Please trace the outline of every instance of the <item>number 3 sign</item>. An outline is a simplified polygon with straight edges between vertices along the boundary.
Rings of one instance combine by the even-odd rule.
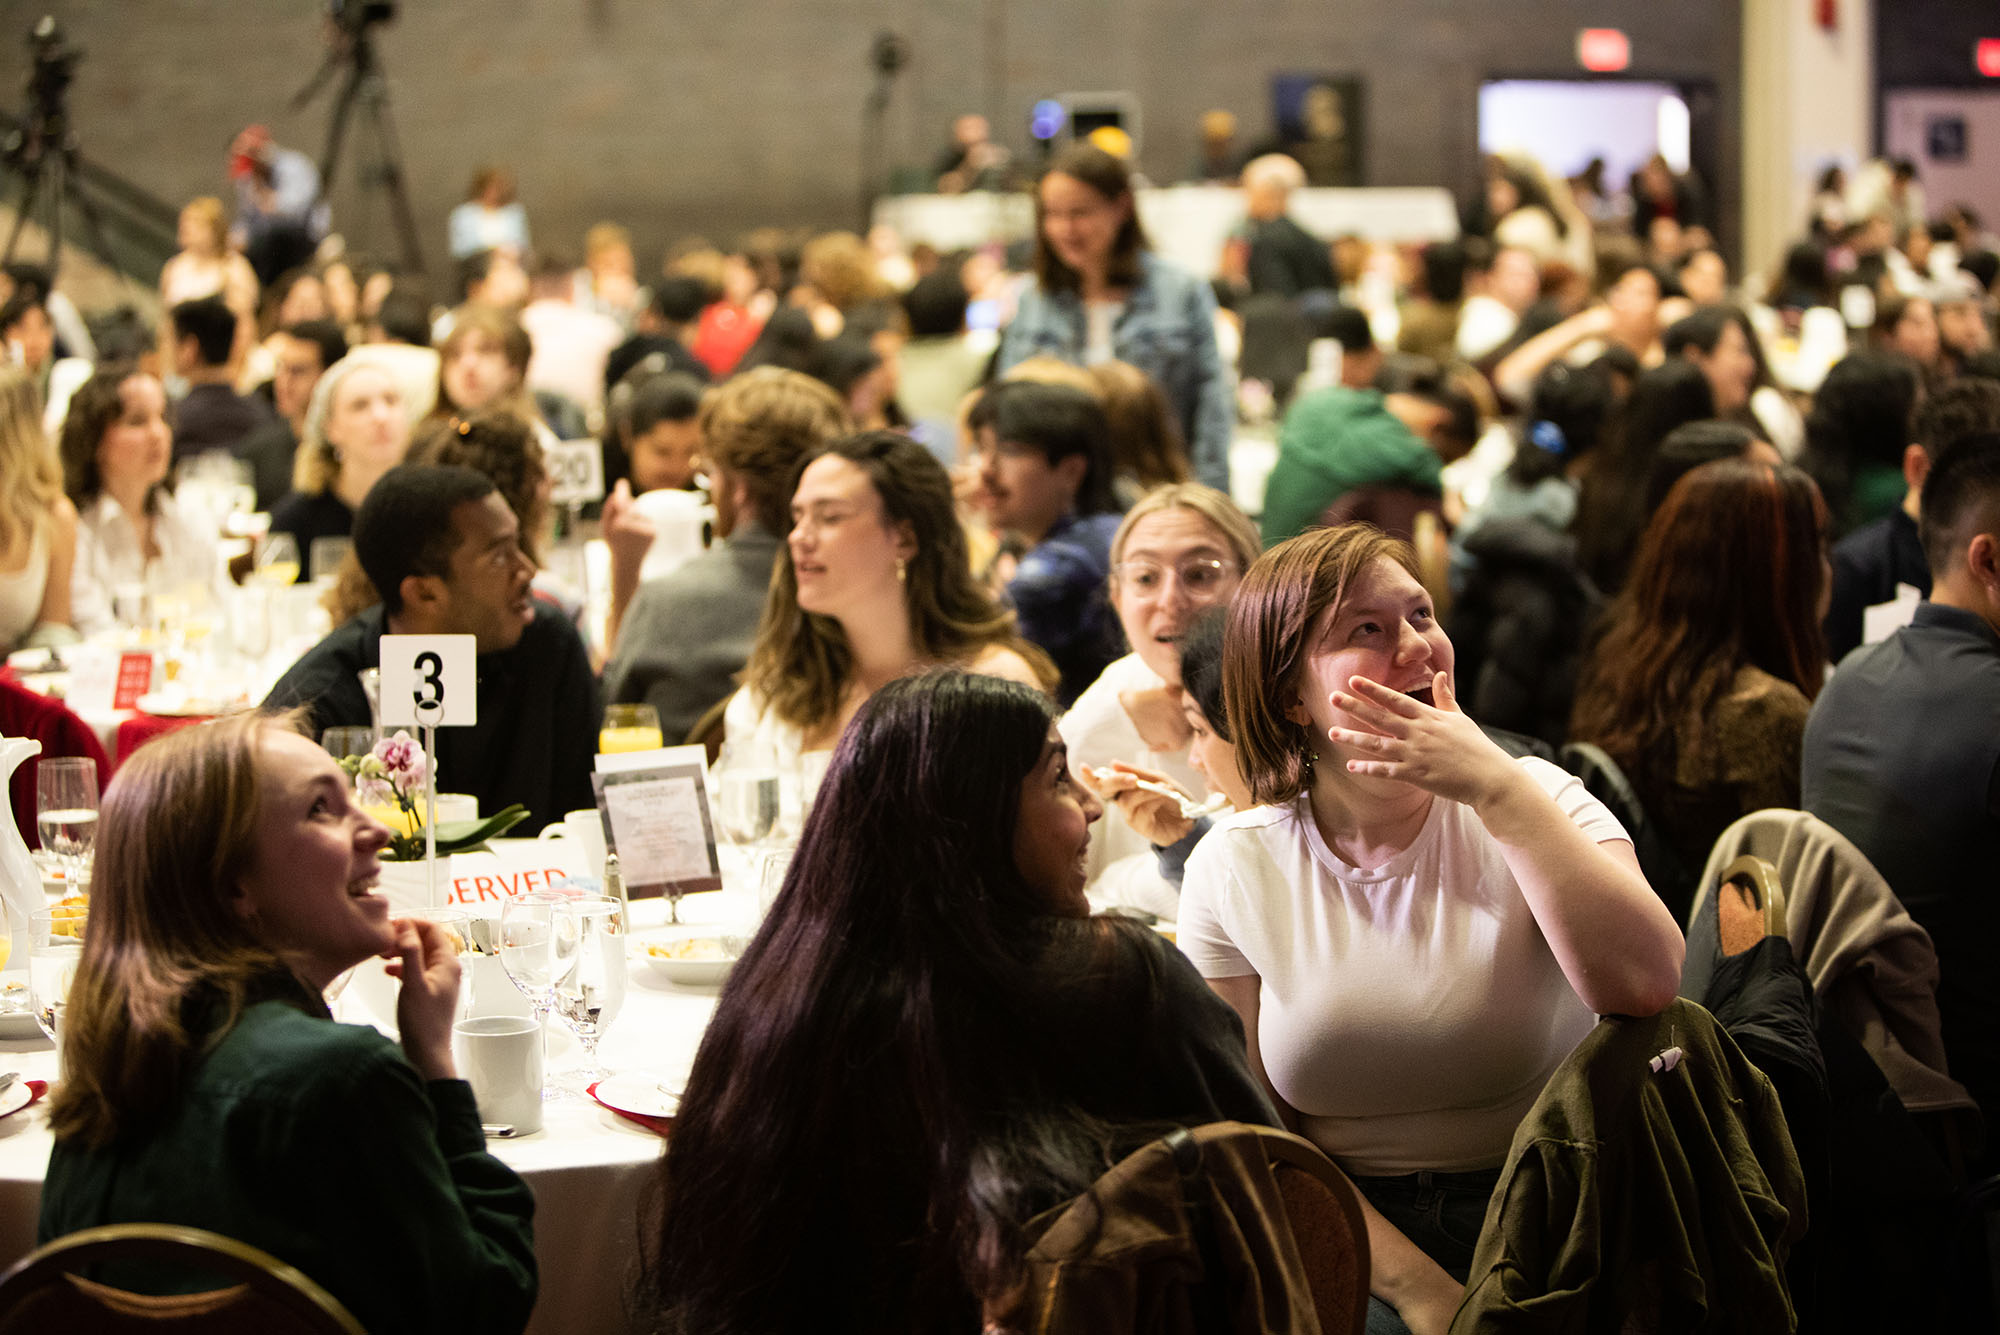
[[[384,726],[468,726],[476,724],[476,641],[473,635],[383,635],[380,640],[381,720]]]

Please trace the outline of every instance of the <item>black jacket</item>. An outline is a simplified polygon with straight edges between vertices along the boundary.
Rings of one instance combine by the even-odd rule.
[[[1456,653],[1456,671],[1466,711],[1480,723],[1534,736],[1556,746],[1564,742],[1583,656],[1586,628],[1604,601],[1578,563],[1575,539],[1532,519],[1495,519],[1479,526],[1465,541],[1465,550],[1477,563],[1450,611],[1448,630]]]

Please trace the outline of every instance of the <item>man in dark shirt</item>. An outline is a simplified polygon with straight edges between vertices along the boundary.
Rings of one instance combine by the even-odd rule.
[[[993,525],[1022,552],[1006,587],[1023,636],[1047,652],[1060,670],[1059,702],[1067,707],[1118,656],[1123,646],[1108,599],[1111,542],[1121,521],[1110,483],[1109,430],[1102,407],[1089,393],[1073,386],[1009,380],[989,388],[972,408],[967,424],[977,444],[983,499]]]
[[[293,488],[294,460],[314,386],[327,369],[347,354],[347,343],[338,325],[329,320],[298,322],[285,330],[277,341],[277,364],[270,386],[275,414],[236,443],[231,453],[252,465],[257,510],[267,511]]]
[[[2000,430],[2000,382],[1967,378],[1952,383],[1927,400],[1917,419],[1915,442],[1904,449],[1903,470],[1909,488],[1900,509],[1856,529],[1835,545],[1831,552],[1832,584],[1825,626],[1829,663],[1835,664],[1863,642],[1866,608],[1895,600],[1899,584],[1915,588],[1921,596],[1931,592],[1931,576],[1917,524],[1919,498],[1931,460],[1959,438],[1976,433]]]
[[[566,617],[529,595],[534,566],[521,549],[517,520],[488,477],[463,467],[401,465],[383,476],[365,498],[354,524],[354,553],[384,600],[335,630],[290,668],[265,701],[268,707],[308,706],[314,732],[338,725],[368,725],[373,716],[356,674],[379,663],[381,634],[473,634],[477,642],[477,725],[439,729],[436,760],[439,785],[475,796],[485,814],[519,802],[531,812],[521,831],[532,834],[571,810],[594,806],[591,776],[602,709],[584,645]]]
[[[1921,495],[1920,527],[1933,581],[1929,600],[1918,606],[1912,625],[1849,656],[1817,699],[1803,739],[1803,806],[1848,837],[1884,876],[1912,917],[1930,933],[1940,964],[1938,999],[1949,1070],[1983,1107],[1991,1128],[2000,1109],[2000,975],[1991,962],[2000,941],[2000,715],[2000,432],[1963,437],[1933,459]],[[1987,1172],[2000,1159],[1989,1133]]]
[[[261,401],[236,394],[231,383],[232,377],[228,364],[237,332],[238,318],[218,296],[178,303],[169,313],[175,343],[171,353],[177,373],[192,386],[173,411],[173,457],[177,461],[208,450],[230,449],[271,418]]]
[[[1295,297],[1310,291],[1331,290],[1337,287],[1328,244],[1311,235],[1286,214],[1292,190],[1305,183],[1304,171],[1295,160],[1282,154],[1268,154],[1251,161],[1242,172],[1248,217],[1240,234],[1247,247],[1246,274],[1251,293]]]

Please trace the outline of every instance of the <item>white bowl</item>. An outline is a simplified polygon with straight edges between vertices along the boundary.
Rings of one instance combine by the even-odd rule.
[[[631,952],[664,981],[683,986],[716,986],[723,982],[748,943],[748,937],[713,927],[684,926],[647,932],[634,938]]]

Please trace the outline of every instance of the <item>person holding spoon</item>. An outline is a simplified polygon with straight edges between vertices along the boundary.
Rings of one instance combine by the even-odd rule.
[[[293,1264],[333,1294],[369,1332],[522,1331],[537,1295],[531,1192],[515,1173],[488,1154],[470,1087],[456,1076],[450,1042],[459,985],[458,958],[435,923],[393,919],[377,884],[388,831],[359,807],[336,761],[298,731],[297,715],[244,714],[155,740],[125,764],[103,798],[91,914],[61,1028],[64,1077],[51,1099],[52,1150],[41,1202],[39,1242],[92,1226],[135,1221],[178,1223],[220,1232]],[[322,997],[338,975],[375,956],[400,980],[398,1046],[367,1025],[335,1024]],[[176,1282],[156,1272],[105,1267],[100,1281],[155,1293]]]
[[[1238,762],[1257,807],[1220,822],[1188,860],[1179,920],[1179,945],[1245,1023],[1253,1068],[1263,1074],[1285,1120],[1348,1171],[1364,1198],[1371,1250],[1371,1331],[1443,1331],[1450,1323],[1488,1202],[1517,1125],[1556,1068],[1601,1014],[1654,1015],[1675,997],[1685,946],[1678,928],[1641,873],[1627,831],[1572,777],[1543,760],[1509,758],[1457,706],[1451,643],[1438,624],[1409,546],[1363,524],[1313,531],[1272,548],[1248,571],[1231,604],[1223,651],[1223,695]]]

